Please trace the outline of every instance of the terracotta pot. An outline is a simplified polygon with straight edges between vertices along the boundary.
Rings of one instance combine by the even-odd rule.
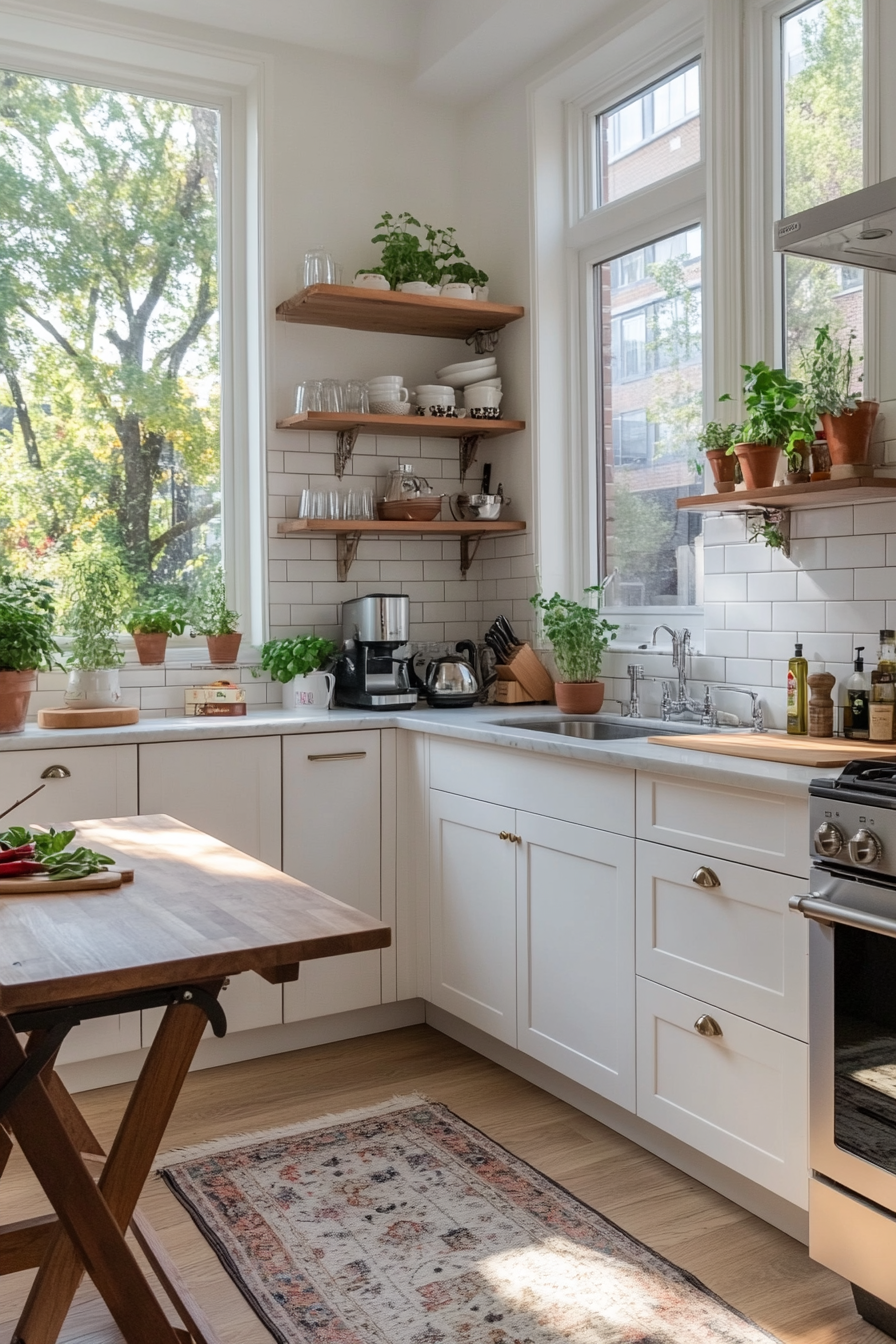
[[[706,451],[706,456],[713,473],[715,488],[718,493],[725,493],[733,491],[735,486],[735,475],[737,464],[737,460],[735,456],[728,454],[727,449],[711,449]]]
[[[601,709],[604,698],[605,684],[599,680],[594,682],[555,682],[554,687],[557,706],[562,712],[570,714],[595,714]]]
[[[145,665],[158,665],[164,663],[168,638],[166,633],[149,633],[134,631],[133,637],[140,664]]]
[[[880,405],[874,401],[859,401],[855,411],[833,416],[826,413],[821,416],[832,464],[861,464],[867,462],[870,446],[871,436]]]
[[[782,448],[776,445],[754,444],[736,444],[734,450],[741,467],[746,489],[762,489],[773,487]]]
[[[795,484],[810,481],[810,461],[811,447],[806,441],[798,441],[794,446],[800,456],[800,466],[794,470],[790,467],[788,458],[788,467],[786,471],[786,484]]]
[[[15,671],[11,670],[0,670],[0,734],[18,733],[24,730],[28,706],[31,693],[36,688],[36,674],[34,670]]]
[[[241,633],[232,633],[227,635],[207,636],[209,659],[213,665],[220,666],[232,664],[236,661],[242,637]]]

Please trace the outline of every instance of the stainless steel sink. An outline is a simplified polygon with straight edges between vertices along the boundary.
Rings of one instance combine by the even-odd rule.
[[[643,721],[633,722],[596,718],[564,718],[560,719],[526,720],[504,720],[500,725],[526,732],[542,732],[596,741],[624,740],[671,734],[700,734],[714,731],[696,723],[667,723],[656,721]]]

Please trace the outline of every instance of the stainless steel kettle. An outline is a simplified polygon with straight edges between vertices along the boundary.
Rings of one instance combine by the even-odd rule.
[[[471,641],[463,640],[456,645],[457,653],[444,655],[431,661],[427,667],[425,677],[425,694],[430,705],[434,707],[469,707],[479,702],[482,688],[476,669],[476,647]],[[468,650],[470,654],[470,662],[463,655]]]

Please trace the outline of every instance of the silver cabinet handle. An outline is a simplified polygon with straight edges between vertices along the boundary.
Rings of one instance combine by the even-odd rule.
[[[522,844],[522,837],[511,832],[507,831],[500,831],[497,838],[516,844]]]
[[[364,759],[367,755],[366,751],[358,751],[354,752],[333,753],[321,754],[309,754],[307,758],[308,762],[323,762]]]
[[[722,1037],[723,1033],[722,1029],[716,1020],[707,1014],[703,1014],[695,1021],[694,1026],[695,1030],[701,1035],[708,1038],[718,1038]]]
[[[42,772],[40,778],[44,780],[51,779],[67,779],[71,777],[71,772],[65,765],[50,765]]]
[[[823,898],[797,895],[791,898],[788,904],[791,909],[823,924],[841,924],[891,937],[896,937],[896,921],[869,913],[834,904]]]
[[[692,882],[700,887],[709,889],[713,888],[717,888],[721,886],[720,880],[713,870],[705,866],[700,866],[692,877]]]

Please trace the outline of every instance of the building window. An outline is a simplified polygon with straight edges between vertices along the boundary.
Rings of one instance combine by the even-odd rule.
[[[702,515],[676,510],[677,499],[696,490],[696,440],[702,420],[702,229],[696,226],[594,267],[599,332],[597,380],[601,396],[600,486],[604,521],[604,573],[615,576],[608,589],[609,606],[690,606],[696,602],[699,560],[697,543],[702,527]]]
[[[701,157],[700,99],[700,65],[696,61],[596,117],[599,199],[596,204],[609,203],[699,162]]]
[[[137,594],[160,588],[185,592],[197,567],[221,556],[221,485],[218,289],[219,115],[211,108],[7,71],[1,72],[0,151],[4,186],[0,197],[0,244],[5,278],[0,304],[0,561],[64,581],[74,553],[89,548],[125,572]]]
[[[863,0],[816,0],[784,16],[781,21],[782,215],[790,215],[862,188],[863,181]],[[855,332],[854,353],[862,351],[864,284],[861,270],[793,257],[784,258],[783,311],[784,348],[788,367],[798,373],[803,352],[813,344],[816,328],[826,324],[841,338]]]

